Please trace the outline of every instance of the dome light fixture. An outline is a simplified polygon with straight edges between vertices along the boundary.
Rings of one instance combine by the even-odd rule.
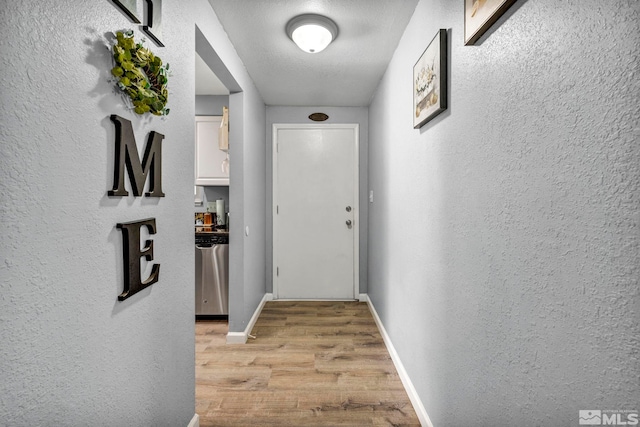
[[[301,50],[310,53],[318,53],[325,49],[338,36],[338,27],[332,20],[324,16],[313,14],[303,14],[293,18],[287,23],[286,28],[287,35],[296,43]]]

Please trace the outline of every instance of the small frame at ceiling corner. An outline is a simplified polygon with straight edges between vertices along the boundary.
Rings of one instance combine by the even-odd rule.
[[[517,0],[464,0],[464,35],[465,45],[474,45],[487,30],[505,13],[508,8],[514,4]]]
[[[133,23],[141,23],[138,12],[138,0],[111,0]]]
[[[440,29],[413,67],[413,119],[414,129],[418,129],[448,108],[448,52],[447,29]]]

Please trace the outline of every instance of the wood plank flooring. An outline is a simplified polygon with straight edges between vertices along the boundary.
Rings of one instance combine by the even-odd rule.
[[[223,426],[419,426],[420,424],[366,303],[354,302],[271,301],[266,304],[252,332],[257,337],[244,345],[226,345],[227,322],[196,322],[196,412],[200,415],[200,427]]]

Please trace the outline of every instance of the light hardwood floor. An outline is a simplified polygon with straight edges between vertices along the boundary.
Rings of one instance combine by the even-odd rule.
[[[196,412],[200,415],[200,427],[219,426],[419,426],[420,424],[366,303],[352,302],[299,302],[273,301],[266,304],[252,332],[257,337],[244,345],[226,345],[227,322],[196,322]]]

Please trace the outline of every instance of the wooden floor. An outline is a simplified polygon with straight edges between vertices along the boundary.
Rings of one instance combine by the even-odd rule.
[[[227,322],[196,322],[196,411],[200,417],[200,426],[420,426],[420,424],[401,382],[366,303],[352,302],[295,302],[273,301],[266,304],[252,332],[257,337],[244,345],[226,345]]]

